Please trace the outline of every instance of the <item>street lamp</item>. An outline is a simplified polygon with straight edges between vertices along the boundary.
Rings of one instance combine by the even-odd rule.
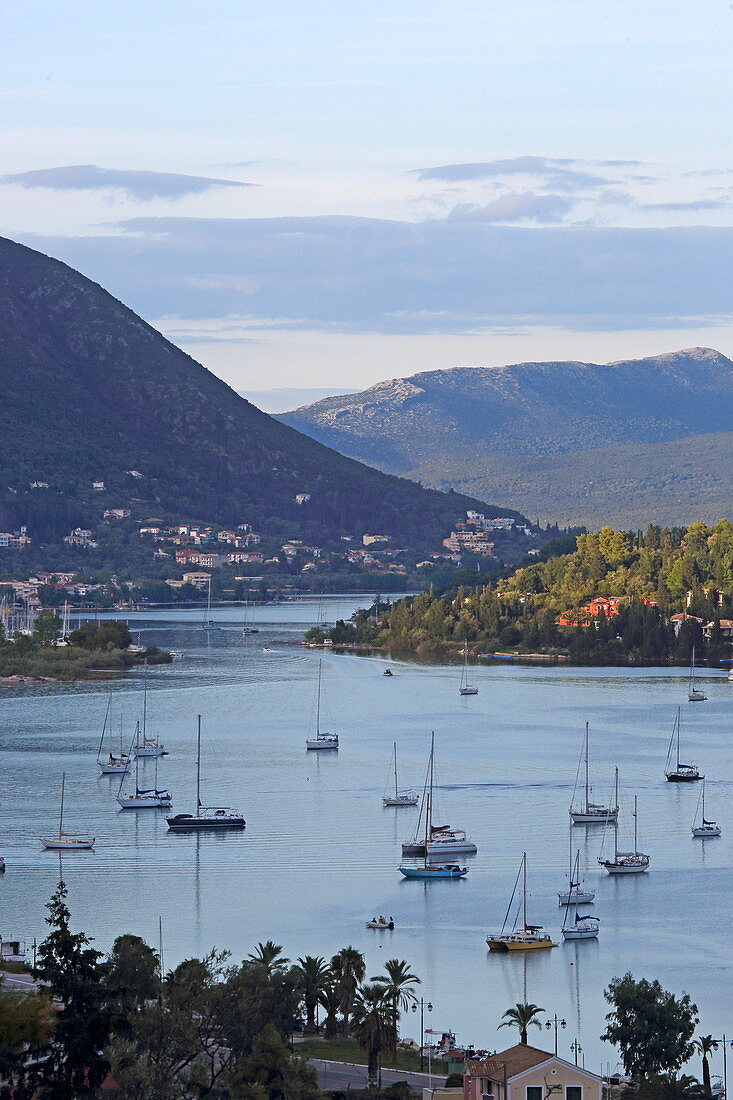
[[[422,1072],[424,1067],[423,1053],[424,1041],[424,1011],[432,1012],[433,1006],[431,1002],[426,1002],[422,996],[420,999],[412,1004],[412,1011],[417,1012],[419,1004],[420,1012],[420,1032],[421,1036],[420,1047],[420,1072]]]
[[[556,1057],[558,1053],[558,1026],[565,1030],[567,1023],[564,1019],[558,1020],[557,1014],[554,1014],[552,1018],[547,1020],[545,1026],[548,1031],[554,1027],[554,1053]]]
[[[574,1057],[575,1065],[578,1066],[578,1057],[581,1052],[583,1048],[579,1043],[577,1037],[571,1044],[571,1049],[574,1053]]]

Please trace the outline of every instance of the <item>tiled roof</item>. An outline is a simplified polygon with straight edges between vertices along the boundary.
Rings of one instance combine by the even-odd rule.
[[[544,1062],[553,1057],[550,1053],[521,1043],[483,1060],[471,1060],[467,1062],[467,1072],[469,1076],[478,1077],[484,1077],[494,1080],[503,1081],[506,1067],[506,1077],[509,1079],[531,1068]]]

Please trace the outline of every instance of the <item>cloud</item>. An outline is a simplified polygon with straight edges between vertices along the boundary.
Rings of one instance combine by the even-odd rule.
[[[732,207],[730,201],[723,200],[703,199],[698,200],[671,202],[646,203],[639,205],[639,209],[648,210],[673,211],[687,211],[692,212],[709,210],[724,209]]]
[[[448,214],[448,220],[511,223],[530,221],[546,224],[557,224],[573,207],[573,201],[561,195],[551,194],[539,194],[532,192],[508,193],[484,205],[465,203],[459,204]]]
[[[13,184],[26,188],[47,188],[62,191],[111,190],[123,191],[129,198],[140,201],[149,201],[158,198],[175,200],[187,195],[201,193],[215,187],[233,187],[242,188],[255,186],[244,182],[181,174],[140,170],[117,170],[100,168],[94,165],[77,165],[34,170],[0,176],[0,184],[8,185]]]
[[[452,164],[428,168],[412,170],[412,174],[425,181],[464,182],[486,179],[497,179],[520,175],[529,175],[540,176],[552,182],[554,186],[562,188],[592,188],[613,182],[605,177],[569,166],[576,164],[574,160],[529,156],[462,164]]]
[[[117,223],[110,235],[95,237],[24,237],[22,242],[65,261],[98,282],[146,318],[169,318],[171,327],[190,326],[216,318],[229,325],[239,319],[245,327],[284,329],[297,327],[330,332],[402,334],[474,332],[504,326],[552,325],[578,331],[667,328],[702,320],[712,324],[731,314],[729,287],[733,281],[733,227],[606,228],[586,225],[540,226],[494,225],[475,220],[437,219],[420,223],[337,216],[254,219],[147,217]]]

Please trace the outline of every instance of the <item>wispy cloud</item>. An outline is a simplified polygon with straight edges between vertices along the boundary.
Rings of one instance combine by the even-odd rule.
[[[565,196],[554,194],[539,194],[532,192],[511,192],[485,204],[460,203],[446,216],[453,221],[473,221],[493,223],[516,223],[527,221],[543,224],[558,224],[572,209],[575,203]]]
[[[612,182],[602,175],[574,167],[578,162],[564,158],[549,158],[541,156],[528,155],[491,161],[460,164],[452,164],[413,170],[412,174],[425,181],[433,180],[444,182],[473,181],[485,179],[497,179],[520,175],[539,176],[552,181],[555,186],[563,188],[597,187]]]
[[[639,209],[648,210],[693,212],[710,210],[729,209],[731,206],[731,201],[710,199],[700,199],[688,201],[647,203],[639,204]]]
[[[193,194],[201,193],[215,187],[242,188],[255,186],[244,182],[190,175],[142,170],[125,170],[107,169],[92,165],[76,165],[40,169],[0,176],[0,184],[20,186],[26,188],[47,188],[59,191],[118,191],[137,201],[149,201],[160,198],[174,200]]]

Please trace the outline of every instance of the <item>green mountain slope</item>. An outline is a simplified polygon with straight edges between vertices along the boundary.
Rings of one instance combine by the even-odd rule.
[[[733,506],[733,363],[717,351],[697,348],[641,360],[629,360],[606,365],[574,363],[531,363],[492,368],[455,368],[382,383],[362,393],[330,398],[287,414],[279,419],[344,452],[388,470],[409,474],[430,485],[454,488],[560,522],[593,524],[598,521],[630,525],[648,521],[677,523],[729,514]]]
[[[0,529],[31,516],[41,525],[55,509],[65,523],[61,500],[96,509],[133,502],[136,513],[181,516],[229,524],[242,522],[314,538],[337,532],[375,531],[435,544],[474,501],[423,489],[410,481],[385,475],[337,453],[262,413],[97,285],[64,264],[11,241],[0,238],[0,391],[2,395],[2,447],[0,451],[0,495]],[[105,495],[92,493],[92,479],[105,481]],[[297,506],[295,493],[311,493],[308,505]],[[50,490],[29,492],[29,482],[50,484]]]

